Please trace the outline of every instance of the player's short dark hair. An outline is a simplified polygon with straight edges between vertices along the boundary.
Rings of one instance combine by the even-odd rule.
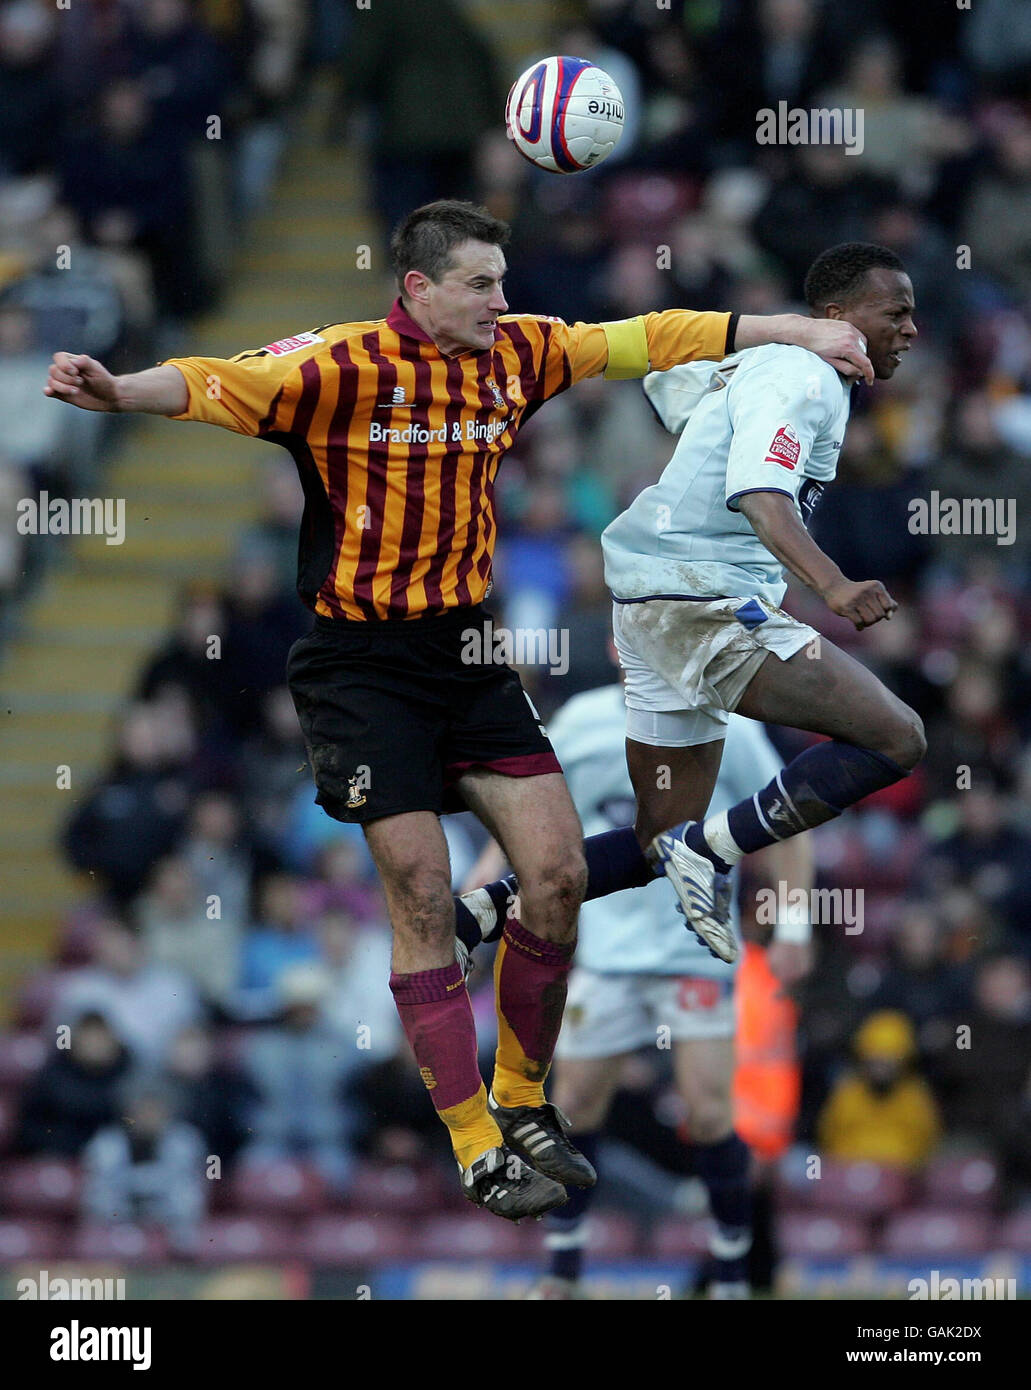
[[[394,230],[390,244],[391,260],[399,287],[403,287],[405,275],[411,270],[418,270],[436,283],[451,266],[453,249],[467,240],[476,240],[500,247],[506,244],[510,235],[509,225],[496,218],[485,208],[468,201],[450,200],[436,201],[417,208],[403,219]]]
[[[834,246],[822,252],[811,265],[805,278],[804,295],[810,309],[824,309],[828,303],[846,304],[855,299],[862,288],[866,274],[873,268],[884,268],[905,273],[905,268],[901,259],[887,247],[865,242],[849,242]]]

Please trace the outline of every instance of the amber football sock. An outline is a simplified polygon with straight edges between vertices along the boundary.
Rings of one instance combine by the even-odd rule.
[[[544,1088],[561,1025],[575,943],[561,945],[539,939],[511,916],[506,922],[495,960],[495,990],[498,1025],[498,1042],[492,1092],[499,1105],[506,1107],[527,1106],[536,1107],[545,1103]]]

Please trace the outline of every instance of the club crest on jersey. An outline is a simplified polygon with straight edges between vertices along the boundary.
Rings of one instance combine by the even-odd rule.
[[[789,424],[783,424],[777,431],[768,449],[765,461],[769,463],[776,463],[790,470],[795,470],[800,456],[800,442],[796,432]]]
[[[485,383],[492,394],[495,406],[501,409],[505,409],[507,404],[497,384],[493,378],[487,378]]]
[[[361,777],[357,774],[348,779],[348,794],[346,804],[349,809],[355,809],[359,808],[365,804],[367,799],[364,794],[361,787]]]
[[[315,343],[322,343],[326,340],[314,332],[305,332],[294,336],[288,337],[266,346],[264,350],[275,356],[287,355]]]

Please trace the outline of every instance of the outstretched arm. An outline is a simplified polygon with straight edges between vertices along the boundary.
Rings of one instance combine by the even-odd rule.
[[[138,412],[171,416],[185,413],[188,403],[188,391],[184,375],[175,366],[163,365],[132,374],[114,377],[101,363],[86,355],[57,352],[53,358],[43,393],[86,410],[114,413]]]

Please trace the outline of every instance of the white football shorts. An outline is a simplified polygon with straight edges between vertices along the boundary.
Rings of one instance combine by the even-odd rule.
[[[732,1038],[735,1032],[734,976],[719,978],[648,974],[606,974],[575,965],[570,975],[564,1018],[555,1054],[559,1058],[590,1060],[619,1056],[646,1046],[656,1047],[659,1027],[668,1026],[671,1041]]]
[[[642,743],[662,747],[683,747],[724,739],[728,719],[768,652],[785,661],[818,637],[816,631],[760,597],[704,600],[658,598],[613,603],[613,635],[623,673],[628,737]]]

